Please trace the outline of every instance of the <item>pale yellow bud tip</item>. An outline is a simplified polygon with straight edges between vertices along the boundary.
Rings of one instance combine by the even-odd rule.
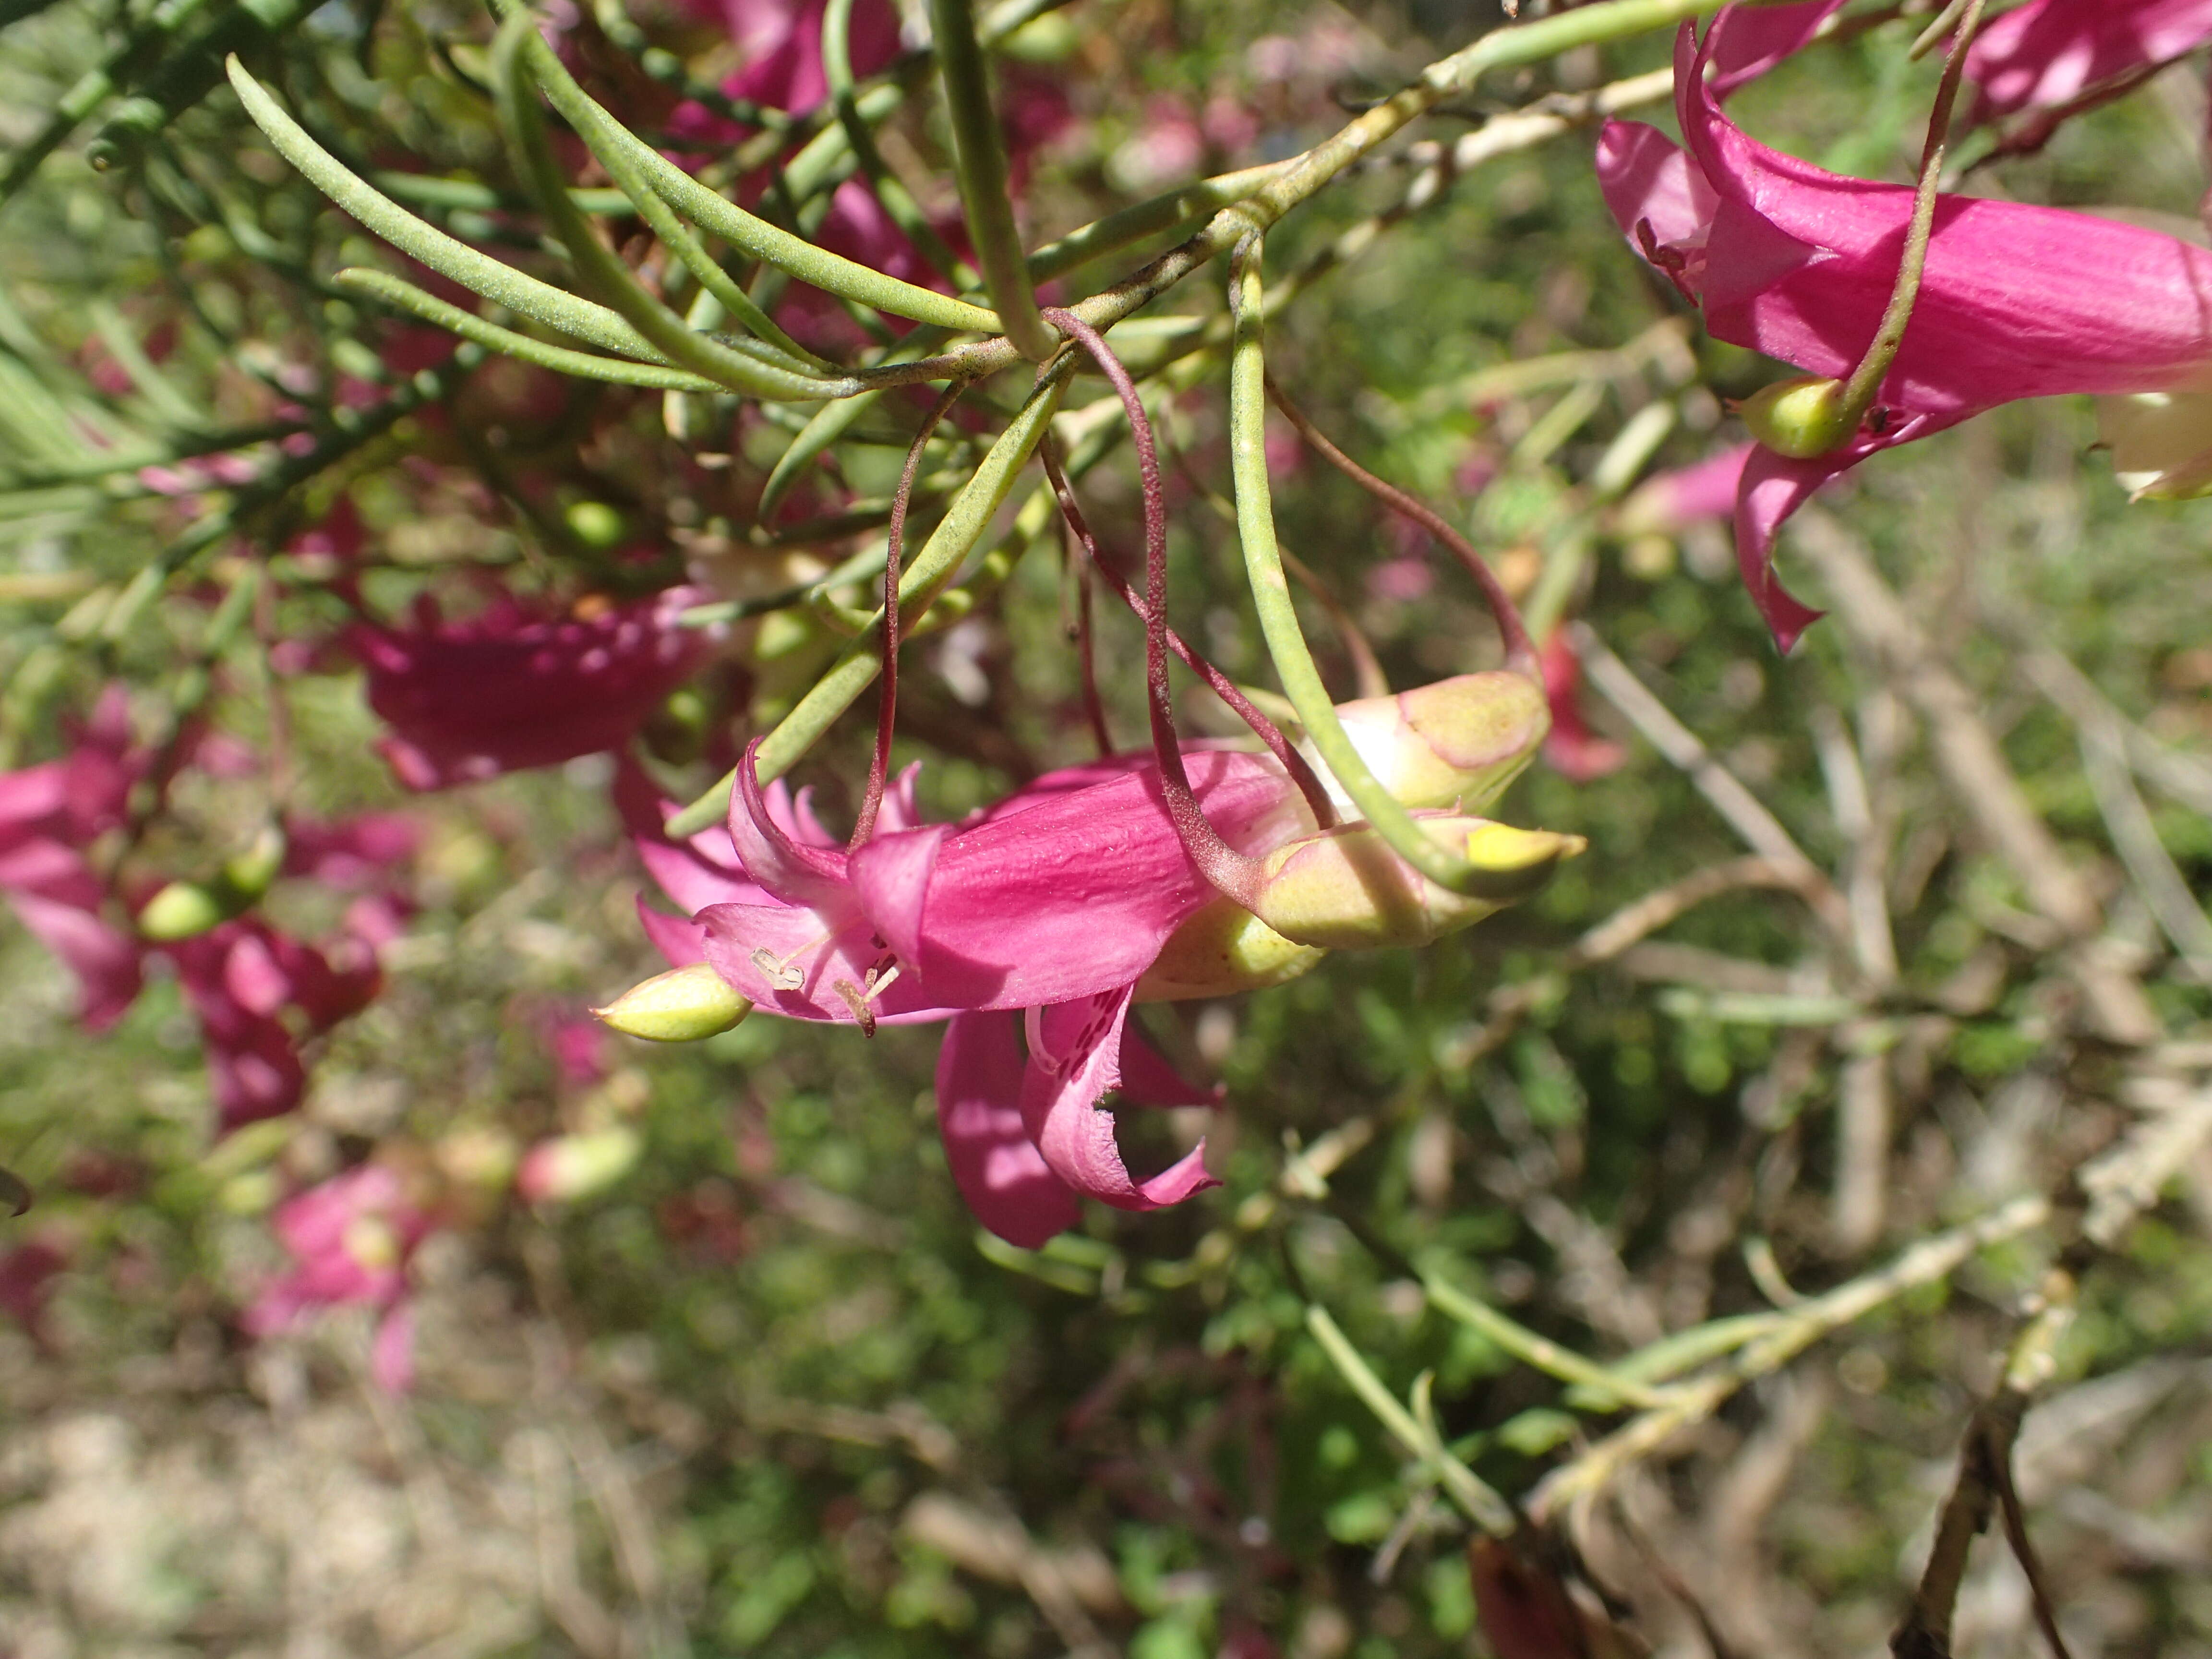
[[[1507,873],[1547,866],[1578,854],[1587,848],[1587,840],[1581,836],[1541,830],[1527,830],[1486,821],[1472,829],[1466,836],[1462,854],[1470,864],[1486,871]]]
[[[751,1010],[754,1004],[737,992],[707,963],[699,963],[668,971],[635,986],[607,1006],[592,1010],[597,1018],[616,1030],[646,1040],[667,1042],[697,1041],[734,1028]]]

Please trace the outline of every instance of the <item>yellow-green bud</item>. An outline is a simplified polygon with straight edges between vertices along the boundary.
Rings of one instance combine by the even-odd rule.
[[[1542,689],[1525,675],[1506,671],[1457,676],[1389,696],[1358,700],[1338,706],[1337,715],[1360,756],[1392,797],[1412,808],[1443,807],[1478,808],[1497,797],[1538,752],[1550,726],[1549,708]]]
[[[206,933],[238,913],[222,886],[178,879],[160,889],[138,914],[137,923],[141,937],[159,943],[177,942]]]
[[[1858,415],[1844,406],[1843,381],[1801,376],[1768,386],[1745,402],[1738,411],[1754,438],[1765,447],[1788,458],[1814,459],[1838,448],[1850,438],[1858,423]]]
[[[734,1028],[754,1006],[704,963],[671,970],[639,983],[607,1006],[592,1011],[601,1021],[619,1032],[650,1041],[669,1042],[700,1040]]]
[[[264,825],[248,849],[227,860],[216,876],[204,883],[181,879],[171,882],[157,892],[137,915],[140,936],[159,943],[176,942],[201,935],[248,909],[264,895],[282,869],[287,846],[283,830],[274,823]]]
[[[517,1190],[531,1203],[573,1200],[603,1190],[626,1175],[641,1153],[642,1140],[635,1130],[619,1126],[595,1132],[558,1136],[535,1146],[523,1157],[516,1175]]]
[[[1139,1001],[1168,1001],[1233,994],[1285,983],[1311,969],[1327,953],[1322,949],[1289,940],[1229,898],[1217,898],[1184,922],[1168,940],[1135,989]]]
[[[1440,814],[1419,820],[1421,831],[1438,845],[1468,860],[1480,873],[1470,893],[1453,893],[1419,874],[1366,823],[1340,826],[1287,844],[1263,860],[1259,895],[1252,907],[1255,915],[1285,940],[1330,950],[1422,945],[1472,924],[1540,890],[1560,860],[1582,851],[1583,838],[1547,830],[1525,830],[1468,816]]]
[[[240,908],[264,895],[282,869],[287,849],[286,838],[281,826],[272,823],[263,825],[250,847],[222,865],[220,884],[234,896]]]
[[[621,543],[627,527],[621,512],[605,502],[586,500],[572,503],[562,515],[570,532],[586,546],[599,552],[611,550]]]

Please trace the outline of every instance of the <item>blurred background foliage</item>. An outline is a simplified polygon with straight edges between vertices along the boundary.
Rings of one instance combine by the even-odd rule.
[[[600,758],[409,798],[391,781],[356,673],[317,646],[351,608],[313,537],[343,497],[359,515],[360,604],[391,618],[425,591],[465,605],[473,574],[565,599],[663,584],[678,566],[732,595],[769,592],[857,544],[762,550],[747,538],[787,417],[732,402],[676,412],[659,395],[447,361],[432,331],[376,313],[327,278],[389,256],[271,155],[226,88],[150,130],[101,132],[112,101],[10,179],[0,220],[0,745],[19,767],[56,753],[106,683],[158,732],[198,696],[215,729],[269,752],[295,811],[405,810],[422,828],[380,999],[315,1041],[299,1111],[221,1138],[178,986],[160,976],[113,1030],[85,1033],[60,970],[21,929],[0,944],[0,1158],[40,1194],[12,1230],[0,1297],[0,1642],[12,1654],[1019,1656],[1357,1659],[1479,1651],[1466,1533],[1309,1334],[1310,1302],[1401,1397],[1425,1372],[1443,1437],[1509,1495],[1525,1495],[1614,1419],[1425,1304],[1417,1270],[1486,1297],[1529,1327],[1603,1360],[1701,1322],[1812,1294],[2025,1192],[2052,1190],[2133,1111],[2148,1071],[2201,1088],[2205,989],[2167,958],[2123,877],[2075,730],[2020,665],[2030,644],[2068,656],[2142,732],[2202,755],[2212,726],[2204,507],[2130,505],[2092,452],[2087,407],[2010,408],[1868,466],[1825,502],[1877,556],[2111,911],[2112,948],[2146,981],[2164,1033],[2147,1049],[2081,1032],[2033,895],[1981,847],[1893,677],[1831,620],[1778,659],[1735,578],[1724,530],[1619,534],[1591,481],[1639,410],[1673,417],[1649,465],[1692,462],[1735,439],[1726,407],[1769,367],[1705,338],[1620,243],[1592,179],[1586,132],[1499,156],[1401,212],[1410,170],[1364,166],[1271,239],[1271,271],[1297,272],[1374,214],[1382,234],[1319,272],[1273,322],[1273,370],[1347,448],[1445,508],[1523,591],[1571,544],[1581,617],[1825,868],[1841,872],[1869,833],[1836,810],[1835,732],[1854,733],[1889,851],[1894,986],[1863,996],[1788,893],[1736,892],[1608,963],[1544,981],[1583,930],[1641,896],[1745,850],[1692,781],[1594,697],[1626,763],[1576,782],[1542,766],[1501,816],[1585,834],[1592,843],[1540,899],[1423,953],[1334,957],[1304,981],[1237,1001],[1147,1012],[1170,1054],[1228,1088],[1206,1128],[1223,1187],[1148,1217],[1096,1208],[1041,1253],[980,1233],[945,1171],[934,1127],[931,1035],[756,1019],[674,1050],[565,1038],[589,1006],[658,968]],[[1859,1654],[1880,1650],[2047,1246],[2037,1235],[1976,1256],[1759,1382],[1626,1474],[1578,1537],[1646,1638],[1669,1653]],[[2212,1655],[2212,1168],[2088,1274],[2018,1478],[2075,1654]],[[1032,245],[1179,179],[1293,153],[1498,21],[1466,0],[1299,4],[1078,0],[1018,37],[1015,65],[1070,118],[1041,142],[1022,198]],[[341,155],[428,180],[411,201],[459,235],[556,267],[501,149],[485,89],[483,15],[444,0],[340,0],[237,43],[291,109]],[[1048,539],[967,620],[913,648],[901,757],[923,759],[926,800],[957,813],[1086,750],[1065,585]],[[365,1158],[442,1193],[440,1226],[410,1265],[416,1321],[415,1385],[388,1397],[367,1381],[367,1320],[344,1312],[258,1341],[238,1324],[277,1269],[267,1216],[282,1198]],[[1395,684],[1487,665],[1495,652],[1478,599],[1285,434],[1276,504],[1285,543],[1355,614]],[[2022,199],[2194,219],[2204,96],[2192,70],[2070,125],[1973,183]],[[1796,61],[1735,106],[1750,130],[1825,165],[1909,177],[1935,69],[1905,64],[1910,21]],[[1232,532],[1200,488],[1225,491],[1218,356],[1191,358],[1164,423],[1186,464],[1171,481],[1176,612],[1234,676],[1263,682]],[[672,778],[704,783],[698,723],[758,721],[787,705],[838,641],[804,611],[750,623],[649,742]],[[0,31],[0,134],[20,157],[84,72],[161,14],[57,0]],[[265,809],[265,783],[194,775],[137,850],[167,873],[208,867]],[[1657,37],[1502,78],[1415,135],[1448,142],[1497,110],[1654,69]],[[1958,1650],[2029,1650],[2024,1582],[1994,1541],[1974,1558]],[[604,1182],[531,1205],[507,1177],[521,1150],[550,1136],[622,1133]],[[633,5],[629,20],[697,82],[737,62],[712,18]],[[305,428],[313,475],[280,490],[283,461],[225,494],[191,459]],[[898,422],[786,514],[797,520],[882,493],[906,439]],[[1141,636],[1101,610],[1101,683],[1115,732],[1141,732]],[[1839,1133],[1838,1078],[1872,1044],[1893,1085],[1872,1152]],[[843,723],[802,768],[834,822],[866,774],[867,721]],[[2212,872],[2212,828],[2185,803],[2151,797],[2159,839],[2193,890]],[[939,183],[941,118],[920,95],[884,125],[900,172]],[[1124,455],[1084,488],[1111,549],[1138,544],[1138,499]],[[265,556],[274,585],[246,638],[209,643],[216,605]],[[1133,1162],[1188,1144],[1185,1113],[1124,1120]],[[642,131],[670,103],[641,73],[625,114]],[[1218,283],[1201,279],[1164,308],[1219,314]]]

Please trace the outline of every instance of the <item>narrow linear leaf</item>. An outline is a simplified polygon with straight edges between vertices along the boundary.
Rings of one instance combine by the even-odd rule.
[[[613,149],[635,161],[658,194],[703,230],[817,288],[886,313],[963,331],[999,333],[1000,321],[996,313],[903,281],[823,250],[745,211],[690,177],[629,132],[582,91],[532,27],[523,45],[533,70],[553,105],[602,159]],[[518,14],[517,0],[501,0],[510,15]]]
[[[609,308],[564,292],[484,255],[410,214],[352,173],[299,127],[234,57],[226,61],[228,76],[245,108],[282,155],[342,209],[392,245],[487,299],[579,340],[649,362],[667,362],[638,332]]]
[[[501,125],[515,158],[587,286],[598,291],[666,358],[730,391],[763,398],[811,402],[853,394],[861,388],[857,380],[822,379],[763,363],[690,330],[681,319],[641,288],[625,264],[601,242],[568,198],[550,143],[536,88],[523,67],[529,42],[542,44],[532,16],[517,10],[502,25],[492,52]]]

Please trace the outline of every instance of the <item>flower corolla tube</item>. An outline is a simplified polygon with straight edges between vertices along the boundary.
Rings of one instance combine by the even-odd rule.
[[[1200,1146],[1163,1173],[1139,1180],[1122,1162],[1104,1096],[1138,1104],[1211,1104],[1216,1097],[1182,1080],[1128,1023],[1133,1003],[1225,994],[1294,978],[1331,949],[1427,942],[1533,890],[1577,840],[1498,826],[1474,817],[1534,757],[1548,724],[1543,692],[1522,675],[1495,672],[1342,706],[1338,713],[1370,763],[1439,843],[1469,857],[1484,878],[1473,896],[1446,893],[1419,876],[1363,823],[1320,830],[1299,792],[1274,758],[1199,743],[1182,746],[1194,793],[1225,843],[1261,866],[1257,915],[1218,894],[1179,841],[1152,754],[1121,755],[1044,775],[960,825],[920,822],[911,769],[887,791],[875,837],[848,852],[817,822],[806,792],[758,783],[749,754],[732,799],[728,834],[672,843],[659,832],[667,813],[637,773],[625,775],[623,801],[649,872],[689,919],[641,907],[648,933],[676,968],[705,962],[760,1012],[857,1025],[950,1020],[937,1071],[939,1122],[955,1182],[982,1224],[1009,1242],[1031,1248],[1073,1224],[1084,1195],[1131,1211],[1170,1205],[1212,1184]]]
[[[1932,434],[2006,401],[2065,393],[2154,394],[2165,401],[2143,414],[2127,436],[2147,451],[2162,438],[2169,457],[2212,392],[2212,252],[2171,237],[2078,212],[1946,195],[1938,198],[1923,277],[1903,343],[1863,424],[1828,453],[1791,457],[1762,445],[1744,465],[1734,514],[1739,561],[1753,598],[1784,650],[1819,614],[1787,592],[1771,567],[1778,527],[1818,488],[1873,453]],[[1644,124],[1609,121],[1598,143],[1598,175],[1607,202],[1632,245],[1700,309],[1713,336],[1765,353],[1825,381],[1848,376],[1873,338],[1894,285],[1913,204],[1913,189],[1836,175],[1754,142],[1726,118],[1704,79],[1705,63],[1732,24],[1724,12],[1699,44],[1686,25],[1676,42],[1676,105],[1686,149]]]

